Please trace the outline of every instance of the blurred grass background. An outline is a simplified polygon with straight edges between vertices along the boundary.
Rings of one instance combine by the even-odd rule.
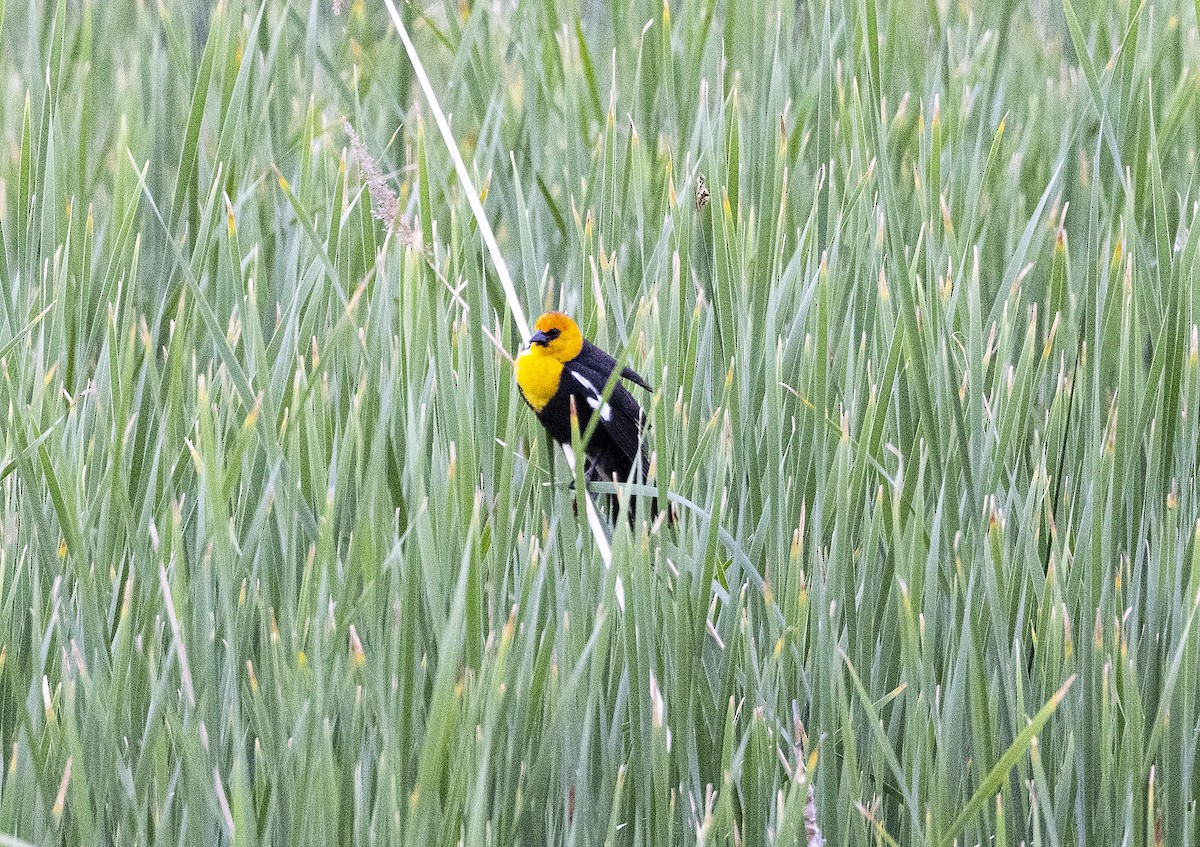
[[[706,512],[657,529],[617,527],[612,569],[603,566],[538,426],[517,395],[508,360],[521,342],[399,40],[380,3],[58,1],[0,8],[0,844],[804,844],[807,796],[827,844],[1199,844],[1200,572],[1197,158],[1200,122],[1196,7],[1166,2],[886,3],[427,2],[401,7],[531,313],[559,306],[653,381],[653,444],[660,479]],[[377,220],[344,121],[362,138],[398,197],[399,220]]]

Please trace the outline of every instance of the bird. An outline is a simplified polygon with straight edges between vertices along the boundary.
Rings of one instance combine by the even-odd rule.
[[[526,348],[515,359],[516,380],[522,396],[552,438],[561,444],[570,445],[572,399],[581,437],[586,431],[593,415],[599,415],[599,422],[584,449],[586,459],[585,476],[589,481],[629,481],[637,470],[644,481],[649,475],[649,459],[644,442],[646,415],[637,401],[618,379],[606,401],[602,394],[618,363],[612,356],[584,338],[576,322],[564,312],[551,311],[538,317]],[[629,366],[621,368],[620,377],[647,391],[653,390],[647,381]]]

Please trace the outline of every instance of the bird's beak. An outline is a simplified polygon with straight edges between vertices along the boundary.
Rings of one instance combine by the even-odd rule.
[[[541,330],[536,330],[529,340],[529,345],[532,346],[536,344],[543,346],[547,346],[549,339],[545,333]]]

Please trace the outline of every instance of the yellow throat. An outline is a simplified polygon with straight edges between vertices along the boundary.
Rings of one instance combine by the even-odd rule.
[[[563,364],[547,352],[546,348],[534,345],[517,356],[515,366],[517,383],[523,395],[536,412],[541,412],[557,392],[563,371]]]

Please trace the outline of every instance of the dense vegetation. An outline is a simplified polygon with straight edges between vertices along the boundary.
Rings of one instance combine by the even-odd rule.
[[[676,525],[617,522],[607,566],[562,461],[518,396],[509,363],[521,340],[515,315],[393,21],[381,3],[45,0],[0,18],[0,844],[795,844],[816,822],[828,844],[1199,844],[1200,560],[1197,160],[1200,118],[1196,8],[1167,2],[726,2],[417,2],[400,10],[529,314],[560,306],[657,387],[650,405],[658,481],[677,495]]]

